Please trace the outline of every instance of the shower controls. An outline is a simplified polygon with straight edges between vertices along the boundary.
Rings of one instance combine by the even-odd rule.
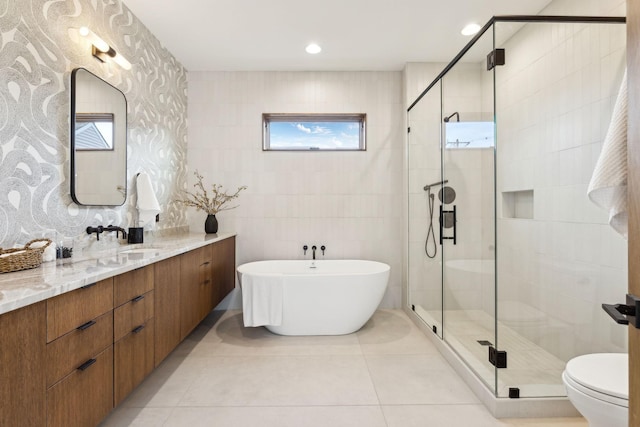
[[[323,257],[324,256],[326,248],[326,246],[322,245],[320,248],[322,252]]]
[[[308,246],[306,245],[303,246],[303,251],[304,251],[303,253],[305,256],[308,249]]]
[[[312,249],[312,259],[315,260],[316,258],[316,254],[317,246],[313,245],[311,249]]]
[[[640,313],[640,299],[634,295],[630,294],[626,294],[626,304],[602,304],[602,307],[607,314],[614,319],[615,323],[626,325],[630,323],[636,328],[640,329],[640,316],[637,315]]]

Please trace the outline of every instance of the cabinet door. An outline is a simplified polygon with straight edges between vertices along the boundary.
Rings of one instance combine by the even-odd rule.
[[[155,366],[158,366],[166,357],[181,341],[180,320],[180,257],[173,257],[155,264],[155,352]]]
[[[210,246],[205,246],[186,253],[181,258],[181,291],[180,300],[181,322],[181,338],[184,339],[200,322],[208,313],[211,309],[213,296],[212,292],[211,257]]]
[[[0,316],[0,426],[40,426],[45,425],[45,376],[44,361],[46,336],[45,311],[45,302],[39,302]]]
[[[181,332],[181,340],[185,338],[195,327],[199,321],[198,316],[199,314],[197,309],[199,302],[199,267],[200,261],[196,251],[191,251],[182,255],[180,268],[181,274],[180,302]]]
[[[113,312],[110,311],[89,322],[46,345],[46,355],[47,387],[50,387],[81,365],[113,344]]]
[[[223,240],[212,245],[213,275],[213,279],[216,291],[214,295],[213,308],[219,304],[235,287],[235,277],[236,273],[235,266],[235,237],[231,237]]]
[[[139,296],[144,294],[153,289],[154,285],[154,270],[153,266],[147,266],[116,276],[114,279],[114,307],[117,307]]]
[[[208,315],[214,307],[214,300],[218,293],[216,289],[213,274],[212,250],[210,245],[198,249],[200,252],[200,267],[199,272],[201,285],[200,290],[199,319],[198,323]]]
[[[123,338],[114,344],[114,388],[113,392],[114,404],[117,406],[139,384],[150,374],[154,367],[154,356],[153,352],[154,342],[154,323],[152,318],[144,324],[137,327],[131,332]]]
[[[111,345],[101,353],[93,358],[88,360],[67,376],[52,387],[47,392],[47,425],[51,427],[76,427],[96,426],[113,409],[113,347]],[[39,423],[30,425],[36,426],[43,425]]]
[[[109,278],[80,288],[71,292],[66,293],[47,300],[47,343],[63,335],[113,309],[113,278]]]

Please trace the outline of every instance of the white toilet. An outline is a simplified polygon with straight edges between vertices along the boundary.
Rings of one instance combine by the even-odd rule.
[[[588,354],[571,359],[567,364],[562,376],[569,400],[588,422],[590,427],[628,427],[628,354],[618,353],[603,353],[601,354]]]

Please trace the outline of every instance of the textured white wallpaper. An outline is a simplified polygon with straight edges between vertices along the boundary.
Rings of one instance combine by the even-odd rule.
[[[22,244],[47,230],[55,230],[63,236],[83,238],[87,225],[112,224],[125,227],[133,225],[135,203],[133,178],[137,172],[146,171],[151,177],[162,211],[159,230],[186,225],[185,209],[173,201],[186,182],[187,103],[187,82],[185,69],[119,0],[84,0],[62,1],[28,0],[2,0],[0,4],[0,248]],[[69,124],[70,72],[77,67],[85,68],[117,87],[125,94],[128,104],[128,199],[122,207],[81,207],[72,202],[69,192]],[[83,26],[88,26],[132,63],[132,70],[126,71],[113,64],[102,64],[91,56],[87,41],[78,40],[71,28]]]

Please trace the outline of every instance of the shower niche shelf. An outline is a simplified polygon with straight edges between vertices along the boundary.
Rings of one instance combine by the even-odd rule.
[[[528,219],[533,219],[534,205],[534,190],[522,190],[520,191],[516,191],[502,192],[502,214],[503,218]]]

